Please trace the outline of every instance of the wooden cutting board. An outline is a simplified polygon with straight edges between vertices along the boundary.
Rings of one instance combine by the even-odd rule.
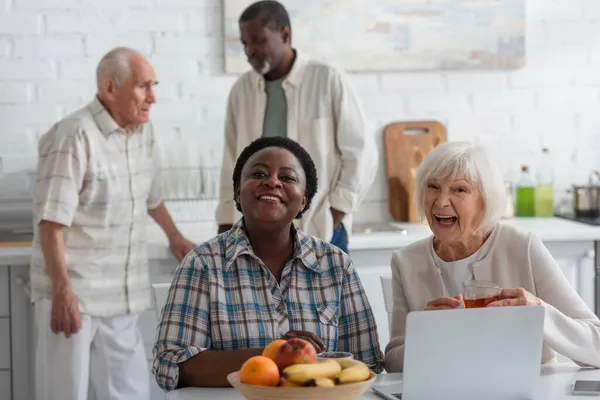
[[[0,248],[3,247],[28,247],[32,245],[32,242],[30,241],[18,241],[14,242],[0,242]]]
[[[395,220],[416,223],[421,222],[417,213],[414,197],[414,181],[417,169],[421,162],[428,152],[439,144],[447,141],[447,132],[444,125],[436,121],[409,121],[391,123],[386,126],[384,132],[384,142],[386,157],[386,171],[388,183],[388,202],[391,215]]]

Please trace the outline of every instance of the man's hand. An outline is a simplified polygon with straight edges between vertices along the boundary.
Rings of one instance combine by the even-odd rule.
[[[196,245],[182,236],[182,235],[178,233],[169,238],[169,247],[171,251],[180,263],[186,255],[192,250],[196,247]]]
[[[338,228],[342,220],[345,215],[345,213],[332,207],[330,209],[333,219],[334,230]]]
[[[42,220],[39,225],[40,240],[49,278],[51,283],[51,311],[50,322],[52,333],[57,334],[63,332],[66,338],[70,338],[71,334],[76,334],[81,328],[81,317],[77,298],[74,294],[70,283],[69,276],[65,263],[65,255],[64,234],[62,225],[51,221]]]
[[[293,338],[299,338],[303,339],[312,344],[318,354],[326,350],[326,348],[322,341],[318,336],[311,332],[306,331],[302,331],[290,330],[281,339],[287,340]]]
[[[51,311],[51,329],[53,333],[58,334],[62,331],[66,338],[70,338],[72,334],[76,334],[81,328],[81,316],[78,304],[78,300],[69,284],[65,284],[60,287],[53,289]]]

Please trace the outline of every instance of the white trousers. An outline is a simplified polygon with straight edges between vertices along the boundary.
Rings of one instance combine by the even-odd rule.
[[[88,400],[88,383],[90,381],[97,400],[149,400],[149,370],[142,339],[138,324],[138,314],[104,318],[82,314],[82,329],[68,339],[61,333],[57,335],[52,332],[50,324],[51,302],[46,299],[34,303],[37,341],[35,359],[35,384],[36,400]]]

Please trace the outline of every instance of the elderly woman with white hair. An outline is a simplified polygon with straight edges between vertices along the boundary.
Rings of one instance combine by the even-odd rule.
[[[564,276],[556,262],[538,236],[520,230],[509,224],[499,222],[507,203],[503,180],[483,148],[469,143],[449,142],[436,147],[423,159],[416,176],[415,195],[420,215],[426,218],[433,235],[394,252],[391,261],[394,300],[391,327],[391,339],[385,350],[385,367],[388,372],[401,372],[403,368],[406,320],[407,314],[412,311],[454,309],[463,305],[461,284],[469,280],[493,281],[502,288],[497,299],[485,306],[490,307],[539,305],[545,308],[542,363],[553,361],[557,352],[582,365],[600,367],[600,321],[586,305]]]

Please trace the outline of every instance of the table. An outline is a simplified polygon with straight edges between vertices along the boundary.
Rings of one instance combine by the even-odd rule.
[[[581,368],[570,362],[564,363],[542,365],[539,386],[540,391],[537,399],[541,400],[584,399],[586,398],[599,400],[599,396],[573,396],[571,393],[573,383],[577,380],[600,380],[600,369],[585,368]],[[203,399],[220,400],[241,400],[245,399],[233,388],[184,388],[169,393],[166,398],[168,400],[199,400]],[[361,400],[382,400],[383,398],[377,395],[369,389],[361,398]],[[394,376],[401,380],[401,374],[385,374],[387,379]]]

